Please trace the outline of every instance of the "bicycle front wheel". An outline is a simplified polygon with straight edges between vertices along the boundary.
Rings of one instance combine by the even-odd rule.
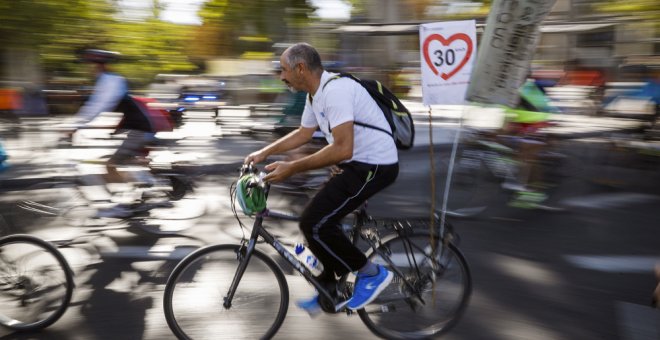
[[[229,307],[224,307],[224,302],[239,265],[244,258],[244,251],[237,245],[213,245],[195,251],[182,260],[176,267],[168,279],[165,289],[164,304],[165,315],[170,328],[179,339],[251,339],[270,338],[276,333],[283,322],[288,308],[288,286],[281,270],[271,258],[261,252],[254,250]]]
[[[20,209],[38,217],[58,218],[62,218],[67,225],[81,225],[86,218],[92,215],[93,209],[89,206],[89,202],[79,189],[76,183],[65,181],[49,181],[35,184],[26,189],[26,199],[22,199],[17,202],[16,206]]]
[[[64,313],[69,305],[74,285],[72,272],[63,256],[53,245],[36,237],[28,235],[12,235],[0,239],[0,324],[11,329],[22,331],[31,331],[45,328],[57,321]]]
[[[379,249],[392,261],[404,277],[395,274],[391,284],[382,292],[376,300],[357,313],[370,330],[379,336],[390,339],[419,339],[431,337],[447,331],[457,323],[468,303],[472,287],[471,278],[467,262],[459,250],[451,243],[444,245],[441,240],[436,240],[435,258],[432,254],[430,234],[423,233],[404,236],[394,235],[384,239]],[[367,256],[373,262],[388,267],[392,266],[377,253],[373,252]]]

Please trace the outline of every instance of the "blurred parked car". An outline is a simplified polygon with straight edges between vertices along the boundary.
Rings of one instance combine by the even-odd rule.
[[[179,103],[184,106],[192,106],[202,108],[214,108],[220,105],[225,105],[225,83],[221,81],[195,81],[187,84],[183,84],[179,92]]]
[[[203,109],[213,109],[218,106],[227,104],[227,85],[225,81],[212,77],[200,75],[194,75],[159,74],[147,90],[147,96],[155,100],[160,103],[192,109],[198,108]]]

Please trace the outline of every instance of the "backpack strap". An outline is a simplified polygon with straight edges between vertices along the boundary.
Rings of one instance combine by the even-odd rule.
[[[346,73],[342,73],[332,77],[326,81],[322,87],[322,90],[324,90],[328,83],[333,80],[341,78],[344,75],[349,75]],[[310,102],[311,105],[313,103],[313,99],[310,93],[308,93],[308,99]],[[351,74],[350,77],[352,77],[353,78]]]
[[[362,86],[370,95],[380,109],[383,110],[380,103],[372,96],[370,91],[363,85],[360,79],[349,73],[340,73],[327,80],[325,84],[321,87],[323,91],[327,85],[333,80],[341,78],[349,78],[353,80]],[[354,120],[354,124],[356,125],[365,127],[381,131],[387,134],[393,138],[393,133],[388,131],[384,129],[370,124],[364,123]],[[380,88],[379,89],[382,94],[382,86],[380,82],[376,82]],[[311,103],[311,96],[310,101]]]
[[[379,127],[364,123],[362,123],[358,121],[354,121],[354,124],[357,125],[373,129],[381,131],[387,134],[392,137],[393,137],[393,134],[390,132],[386,130]]]

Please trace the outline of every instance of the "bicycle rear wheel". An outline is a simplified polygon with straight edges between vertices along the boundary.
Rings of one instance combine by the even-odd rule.
[[[417,339],[428,338],[446,332],[457,323],[467,306],[472,288],[471,278],[467,262],[459,250],[452,244],[443,245],[442,241],[436,239],[436,255],[433,259],[429,233],[412,234],[407,236],[393,235],[384,239],[379,249],[385,252],[403,274],[406,280],[412,284],[412,288],[406,285],[402,277],[396,275],[389,286],[382,292],[376,300],[358,312],[361,319],[372,332],[387,339]],[[388,263],[379,255],[372,250],[368,257],[373,262],[389,267]]]
[[[45,328],[57,321],[64,313],[69,305],[74,285],[72,272],[62,254],[51,244],[38,238],[27,235],[12,235],[0,239],[0,324],[11,329],[22,331],[31,331]]]
[[[243,255],[238,245],[213,245],[195,251],[182,260],[176,267],[168,279],[165,289],[164,302],[164,310],[169,327],[179,339],[247,339],[270,338],[276,333],[283,322],[288,308],[288,286],[281,270],[271,258],[255,249],[238,286],[229,309],[222,306]]]
[[[463,148],[458,151],[453,167],[447,206],[447,212],[450,216],[465,217],[469,217],[476,216],[483,213],[487,209],[491,199],[499,191],[497,186],[489,173],[483,158],[484,154],[479,150]],[[444,197],[444,192],[446,184],[446,176],[448,175],[450,160],[447,158],[442,158],[438,160],[436,181],[438,186],[436,193],[438,205],[442,204]]]

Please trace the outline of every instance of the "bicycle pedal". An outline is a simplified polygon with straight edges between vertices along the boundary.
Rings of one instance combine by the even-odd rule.
[[[352,312],[350,309],[346,308],[346,306],[350,300],[351,299],[349,299],[339,303],[334,306],[334,312],[337,313],[342,312],[340,311],[346,310],[347,312],[347,313],[351,314]]]
[[[552,212],[560,212],[565,211],[565,208],[557,206],[548,205],[544,204],[538,204],[536,207],[536,209],[541,210]]]
[[[133,185],[137,188],[150,188],[154,186],[155,185],[151,183],[147,183],[141,182],[140,183],[136,183]]]

